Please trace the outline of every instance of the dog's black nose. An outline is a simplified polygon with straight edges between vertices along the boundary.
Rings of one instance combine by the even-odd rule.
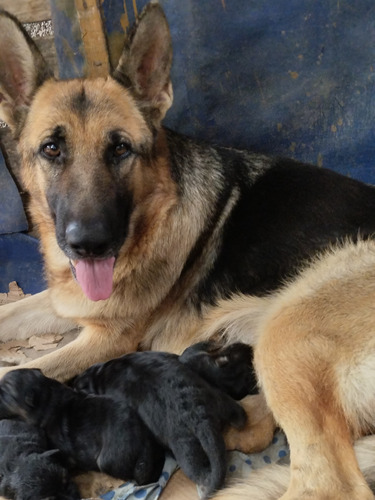
[[[66,242],[78,257],[100,257],[104,255],[111,249],[112,239],[110,232],[101,221],[92,221],[83,223],[74,221],[68,223],[65,233]]]

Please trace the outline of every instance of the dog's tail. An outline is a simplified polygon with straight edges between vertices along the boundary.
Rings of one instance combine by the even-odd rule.
[[[283,465],[273,464],[251,472],[250,476],[242,481],[236,480],[235,484],[231,485],[217,493],[211,500],[242,500],[245,498],[253,498],[259,500],[277,500],[286,492],[290,479],[290,468],[288,464]],[[354,446],[358,462],[361,470],[366,480],[373,492],[375,492],[375,436],[367,436],[357,441]]]

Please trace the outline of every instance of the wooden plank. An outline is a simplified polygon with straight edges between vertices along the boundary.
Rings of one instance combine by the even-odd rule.
[[[49,0],[31,0],[27,1],[23,0],[1,0],[1,8],[5,9],[14,15],[22,22],[32,22],[46,20],[51,18],[51,10]]]
[[[97,0],[75,0],[82,38],[86,60],[86,77],[104,77],[108,75],[110,70],[109,60],[105,35],[103,29],[103,25],[100,11]]]

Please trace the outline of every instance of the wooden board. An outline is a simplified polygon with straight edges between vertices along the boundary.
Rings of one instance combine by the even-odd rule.
[[[110,70],[106,39],[103,29],[101,14],[97,0],[75,0],[75,4],[77,12],[84,49],[86,61],[86,76],[91,77],[104,77],[108,75]]]

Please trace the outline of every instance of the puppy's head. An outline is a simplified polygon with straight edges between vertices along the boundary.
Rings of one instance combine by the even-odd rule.
[[[17,369],[6,374],[0,382],[0,418],[10,418],[18,416],[28,421],[28,415],[36,409],[43,406],[41,399],[47,396],[46,391],[45,382],[46,378],[39,369]]]
[[[257,393],[257,380],[252,365],[253,352],[251,347],[243,343],[235,343],[223,346],[214,342],[202,342],[193,345],[186,349],[179,358],[180,361],[188,366],[208,382],[228,394],[235,399],[241,399],[248,394],[253,394]]]
[[[223,346],[215,341],[202,341],[194,344],[185,349],[179,357],[180,361],[184,363],[189,364],[190,362],[195,363],[196,360],[205,359],[213,357],[213,360],[222,350]]]
[[[75,391],[80,392],[87,394],[100,394],[102,393],[100,381],[100,375],[103,370],[103,364],[95,364],[76,377],[70,381],[70,385]]]
[[[28,499],[55,500],[78,500],[81,498],[77,488],[64,465],[64,458],[58,450],[49,450],[42,453],[32,453],[29,455],[21,457],[17,464],[17,468],[11,479],[11,489],[17,493],[17,498]]]

